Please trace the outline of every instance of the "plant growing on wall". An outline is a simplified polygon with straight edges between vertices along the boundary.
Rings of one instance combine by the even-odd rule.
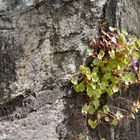
[[[120,32],[115,28],[110,27],[105,24],[102,21],[99,26],[99,31],[95,38],[91,39],[89,47],[87,51],[88,55],[92,58],[88,65],[80,65],[80,72],[82,76],[78,77],[73,77],[71,81],[74,85],[74,89],[79,95],[84,95],[87,101],[82,108],[82,113],[87,114],[87,123],[92,129],[96,128],[99,124],[104,123],[108,123],[116,126],[122,119],[130,117],[134,117],[134,113],[137,112],[140,107],[140,102],[138,97],[135,101],[131,101],[119,96],[119,93],[125,90],[134,84],[139,83],[140,68],[137,63],[138,62],[140,41],[136,36],[131,36],[125,31]],[[110,105],[110,99],[112,102],[114,97],[115,99],[117,94],[117,98],[120,98],[122,102],[126,102],[130,103],[129,110],[124,109],[120,108],[116,105],[117,106]],[[79,94],[83,92],[85,94]]]

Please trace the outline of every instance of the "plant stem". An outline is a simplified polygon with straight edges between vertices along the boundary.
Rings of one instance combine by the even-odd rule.
[[[102,139],[101,132],[99,126],[97,127],[98,131],[99,139],[101,140]]]
[[[110,107],[120,110],[127,113],[128,115],[128,111],[124,109],[110,105]]]
[[[116,98],[121,99],[132,104],[133,104],[133,102],[122,97],[118,97]]]
[[[86,136],[86,140],[89,140],[88,135],[89,137],[89,133],[87,121],[87,114],[84,115],[85,123],[84,122],[85,126]]]
[[[107,114],[113,118],[116,118],[115,114],[111,112],[107,112],[109,113]]]

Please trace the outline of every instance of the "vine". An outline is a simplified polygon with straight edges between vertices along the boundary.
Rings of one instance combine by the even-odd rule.
[[[88,55],[91,59],[88,65],[80,65],[80,72],[81,76],[77,77],[73,77],[71,81],[74,86],[74,90],[78,93],[84,93],[79,95],[86,97],[86,102],[82,108],[82,112],[86,117],[88,126],[94,129],[100,124],[104,123],[111,124],[116,126],[122,119],[131,117],[134,118],[134,114],[140,109],[140,103],[139,94],[138,98],[132,101],[123,97],[119,96],[119,93],[127,90],[131,86],[140,82],[140,67],[138,67],[140,40],[135,36],[131,36],[125,31],[121,32],[115,28],[108,26],[106,22],[100,22],[98,33],[95,38],[92,38],[89,44],[89,48],[87,50]],[[117,105],[110,104],[110,101],[114,102],[114,100],[118,99],[124,104],[129,104],[129,109],[125,109],[121,108]]]

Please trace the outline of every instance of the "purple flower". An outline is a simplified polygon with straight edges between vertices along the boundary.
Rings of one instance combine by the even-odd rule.
[[[137,64],[137,60],[133,58],[132,57],[132,62],[133,64]]]
[[[137,60],[133,58],[132,59],[132,69],[135,71],[139,70],[138,69],[137,65],[136,67],[137,63]]]
[[[138,67],[135,65],[133,65],[132,68],[135,72],[136,71],[138,70]]]
[[[126,35],[127,42],[128,41],[132,40],[131,39],[131,36],[130,35]]]

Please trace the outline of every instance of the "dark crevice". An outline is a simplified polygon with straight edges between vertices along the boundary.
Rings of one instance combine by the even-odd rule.
[[[12,99],[2,104],[0,104],[0,116],[1,120],[5,120],[9,119],[8,120],[12,119],[12,120],[17,118],[18,119],[26,117],[28,114],[34,111],[36,111],[36,106],[33,106],[36,104],[32,103],[36,100],[36,96],[35,93],[31,93],[31,91],[30,90],[26,90],[24,95],[20,94],[22,95],[19,95]]]
[[[107,4],[106,2],[103,7],[102,16],[101,18],[105,19],[106,17]]]
[[[117,0],[107,0],[107,1],[104,6],[103,9],[102,18],[107,20],[111,26],[116,26],[116,16],[117,4]]]
[[[6,30],[6,31],[5,35],[4,32],[1,31],[0,42],[0,94],[1,98],[0,99],[0,103],[3,102],[7,101],[14,93],[15,92],[13,88],[10,87],[10,84],[16,82],[17,80],[16,66],[16,62],[22,57],[23,51],[21,47],[19,47],[19,44],[16,44],[16,41],[9,31]],[[7,97],[4,96],[7,95]]]

